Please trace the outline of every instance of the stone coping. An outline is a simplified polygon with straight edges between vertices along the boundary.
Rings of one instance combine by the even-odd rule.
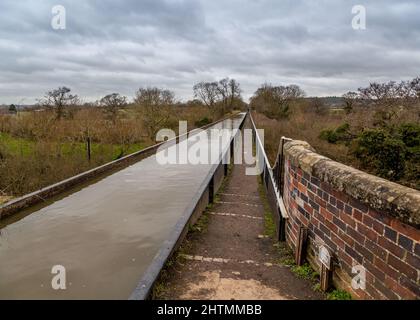
[[[401,185],[356,169],[332,160],[315,152],[315,151],[307,142],[298,140],[293,140],[284,144],[284,152],[286,159],[291,161],[292,164],[300,168],[305,172],[332,186],[336,190],[344,193],[356,199],[367,206],[380,212],[388,214],[396,218],[405,223],[420,229],[420,191],[406,187]]]

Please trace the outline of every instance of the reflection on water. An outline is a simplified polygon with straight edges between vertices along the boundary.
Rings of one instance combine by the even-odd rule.
[[[127,299],[136,286],[143,273],[176,223],[183,213],[212,165],[158,164],[154,155],[107,177],[34,212],[15,222],[5,226],[0,231],[0,298],[72,299]],[[54,265],[63,265],[66,269],[67,290],[52,290],[51,283],[53,276],[50,271]],[[236,128],[244,115],[215,125],[219,128]]]

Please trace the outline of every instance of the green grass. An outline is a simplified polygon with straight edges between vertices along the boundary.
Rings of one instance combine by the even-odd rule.
[[[336,289],[331,292],[327,294],[327,299],[330,300],[352,300],[352,298],[351,294],[344,290],[343,290]]]
[[[285,242],[277,242],[272,245],[277,249],[280,259],[276,259],[276,263],[289,267],[296,277],[303,279],[308,280],[314,283],[312,287],[313,291],[320,291],[319,277],[319,273],[317,272],[307,263],[301,266],[297,266],[293,257],[293,253],[290,249]],[[258,177],[258,190],[264,206],[265,235],[275,239],[276,233],[276,227],[270,207],[267,199],[265,189],[261,177]]]
[[[261,177],[259,177],[258,180],[258,189],[261,199],[263,203],[264,211],[264,235],[268,236],[273,239],[275,238],[276,234],[276,225],[274,221],[270,206],[269,206],[268,202],[264,188]]]
[[[208,222],[209,224],[209,219],[207,211],[203,213],[194,225],[189,224],[189,232],[192,233],[200,232],[204,232],[207,230]]]
[[[292,251],[287,245],[286,242],[278,242],[276,239],[277,227],[274,221],[272,212],[268,202],[264,186],[260,176],[258,179],[258,188],[259,194],[263,204],[264,210],[264,235],[265,235],[276,241],[273,245],[276,248],[280,258],[276,259],[275,263],[287,266],[294,266],[295,264]]]
[[[265,230],[264,234],[272,238],[274,238],[276,234],[276,226],[273,219],[271,212],[272,211],[265,211],[264,218],[264,222]]]
[[[322,292],[320,283],[319,282],[315,283],[312,287],[312,290],[316,292]]]
[[[2,147],[3,152],[12,156],[17,156],[30,157],[36,150],[37,146],[36,142],[28,139],[13,137],[4,133],[0,133],[0,147]],[[112,144],[91,143],[91,157],[99,156],[99,155],[109,161],[117,159],[121,157],[135,152],[144,149],[145,145],[141,143],[132,144],[124,149],[122,145]],[[76,142],[72,143],[68,142],[64,143],[57,143],[53,142],[57,147],[55,151],[64,156],[71,156],[78,155],[82,157],[87,156],[86,143],[80,142]]]
[[[290,270],[299,278],[311,281],[313,282],[312,290],[316,292],[322,292],[319,281],[319,273],[314,270],[309,263],[306,263],[301,266],[296,266],[294,262]],[[327,294],[327,300],[351,300],[352,298],[351,294],[344,290],[335,289]]]
[[[311,280],[313,281],[318,279],[319,275],[308,263],[306,263],[301,266],[296,266],[296,265],[291,268],[291,271],[299,278],[307,280]]]
[[[287,258],[281,260],[281,263],[286,266],[294,266],[295,264],[294,258],[290,256],[289,257],[285,257]]]
[[[16,138],[4,133],[0,133],[0,147],[4,148],[4,152],[14,155],[28,156],[34,152],[34,142],[30,140],[21,138]]]

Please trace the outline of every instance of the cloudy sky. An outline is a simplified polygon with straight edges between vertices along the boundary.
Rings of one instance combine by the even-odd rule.
[[[338,95],[375,81],[409,79],[420,75],[420,2],[416,0],[240,0],[48,0],[0,0],[0,103],[32,103],[48,90],[64,85],[69,87],[86,101],[94,100],[108,93],[117,92],[132,97],[136,89],[142,86],[157,86],[174,90],[180,100],[192,98],[192,84],[201,81],[211,81],[225,77],[235,78],[242,84],[244,98],[248,98],[261,83],[268,82],[275,84],[298,84],[310,95]],[[358,4],[365,5],[367,12],[367,30],[354,30],[351,23],[353,18],[352,7]],[[54,5],[62,5],[66,10],[66,30],[54,30],[50,24],[53,17],[51,10]]]

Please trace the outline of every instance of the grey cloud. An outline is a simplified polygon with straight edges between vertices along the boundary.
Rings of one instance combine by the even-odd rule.
[[[233,0],[229,1],[167,0],[53,0],[25,0],[20,1],[2,0],[0,6],[0,103],[12,103],[24,97],[31,103],[46,91],[61,85],[68,85],[88,101],[115,91],[131,96],[139,86],[156,85],[172,89],[183,99],[191,98],[193,83],[204,80],[213,80],[227,76],[234,77],[242,83],[245,97],[249,97],[262,82],[299,84],[311,95],[339,94],[377,80],[405,79],[417,76],[420,69],[420,5],[417,1],[363,0],[358,2],[367,7],[367,31],[354,31],[351,27],[351,1],[343,0],[312,1],[308,0]],[[56,31],[51,28],[51,8],[59,2],[67,11],[67,30]]]

